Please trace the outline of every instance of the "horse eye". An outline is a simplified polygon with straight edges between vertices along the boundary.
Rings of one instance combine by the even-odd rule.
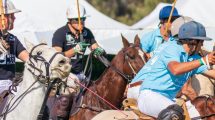
[[[40,51],[38,51],[37,54],[39,56],[43,53]]]
[[[133,60],[134,58],[135,60],[135,55],[133,55],[127,54],[128,57]]]

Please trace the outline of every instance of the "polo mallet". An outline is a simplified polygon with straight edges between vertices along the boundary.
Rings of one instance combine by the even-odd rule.
[[[0,31],[2,35],[0,37],[0,45],[1,43],[0,48],[0,55],[2,52],[5,53],[7,52],[7,48],[8,48],[4,41],[3,42],[3,37],[5,30],[5,12],[7,11],[4,11],[4,4],[6,8],[7,6],[6,7],[7,1],[5,0],[5,4],[3,1],[4,0],[0,0],[0,6],[1,14],[0,12],[1,18],[1,31]]]
[[[4,12],[5,14],[4,10],[4,6],[2,5],[4,5],[3,0],[0,0],[0,4],[1,14],[1,25],[2,25],[1,29],[2,33],[5,28],[5,17]],[[6,0],[5,3],[6,5]]]
[[[167,32],[169,27],[170,21],[172,17],[173,12],[175,7],[175,5],[177,1],[178,0],[174,0],[173,5],[169,16],[165,29],[164,37],[165,35],[167,37],[168,36],[168,32]]]
[[[76,0],[77,2],[78,16],[78,23],[80,36],[80,42],[83,42],[83,36],[81,26],[81,22],[80,13],[79,2],[80,1]]]

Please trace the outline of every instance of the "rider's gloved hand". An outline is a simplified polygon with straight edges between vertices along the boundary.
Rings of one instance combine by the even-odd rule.
[[[104,49],[100,47],[97,47],[93,52],[94,57],[95,56],[99,56],[107,54],[106,53]]]
[[[75,52],[75,53],[79,53],[83,54],[83,52],[87,49],[85,48],[91,44],[89,44],[84,42],[80,42],[73,48]]]

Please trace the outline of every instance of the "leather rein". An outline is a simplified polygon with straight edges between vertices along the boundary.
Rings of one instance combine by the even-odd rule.
[[[131,81],[131,79],[137,74],[137,70],[136,72],[129,61],[129,59],[133,59],[131,58],[130,57],[126,52],[130,47],[134,48],[135,47],[139,47],[138,45],[130,44],[130,45],[129,47],[124,49],[123,52],[125,60],[128,64],[132,72],[132,74],[128,75],[118,69],[110,64],[110,60],[109,62],[104,56],[98,56],[98,59],[107,67],[109,67],[115,71],[119,74],[125,79],[127,83]]]
[[[109,67],[115,71],[120,75],[123,77],[127,84],[128,83],[129,83],[131,79],[135,76],[138,71],[135,71],[131,64],[130,65],[129,59],[132,59],[126,52],[128,49],[132,47],[133,48],[138,47],[139,49],[139,46],[134,44],[130,44],[130,46],[129,47],[122,50],[125,60],[128,64],[132,72],[132,74],[130,75],[128,75],[121,71],[115,67],[111,65],[110,61],[109,61],[103,56],[97,56],[100,61],[107,67]],[[100,107],[91,106],[84,104],[78,108],[88,109],[96,112],[100,112],[104,110],[106,109],[104,109],[99,106]],[[111,109],[111,107],[107,105],[104,101],[101,101],[103,105],[104,103],[106,106],[107,107],[110,109]],[[143,58],[143,61],[145,61],[147,60]],[[96,100],[100,101],[99,98]]]

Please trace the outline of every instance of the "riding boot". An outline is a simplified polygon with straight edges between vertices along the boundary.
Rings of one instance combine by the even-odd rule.
[[[70,111],[71,109],[72,101],[72,97],[70,96],[60,96],[59,100],[58,98],[56,105],[57,103],[57,111],[56,109],[57,120],[68,120],[69,118]]]

